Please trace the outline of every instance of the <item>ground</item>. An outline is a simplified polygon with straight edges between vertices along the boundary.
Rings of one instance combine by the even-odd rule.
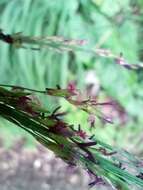
[[[61,159],[55,157],[53,153],[42,146],[38,144],[36,148],[33,149],[25,148],[24,144],[24,140],[20,139],[10,148],[6,150],[1,144],[0,149],[0,190],[74,190],[89,190],[88,186],[89,178],[86,172],[81,169],[77,168],[72,169],[67,166]],[[99,187],[96,189],[103,189],[103,187]]]

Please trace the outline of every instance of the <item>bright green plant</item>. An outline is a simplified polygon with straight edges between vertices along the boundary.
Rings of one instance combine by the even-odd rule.
[[[43,107],[35,94],[39,93],[45,96],[49,95],[50,96],[62,98],[67,101],[78,109],[85,112],[89,115],[88,121],[90,125],[89,127],[94,128],[96,118],[100,119],[103,122],[112,123],[112,120],[103,114],[100,108],[101,106],[114,104],[114,102],[98,102],[92,97],[83,98],[82,93],[76,88],[74,83],[70,82],[68,86],[64,89],[57,85],[57,88],[46,88],[43,91],[26,88],[20,86],[6,85],[0,84],[0,115],[7,120],[15,124],[29,133],[38,141],[46,147],[53,151],[55,155],[59,157],[72,167],[78,165],[83,167],[91,177],[94,180],[89,183],[90,187],[100,184],[106,184],[110,185],[116,189],[130,189],[134,187],[143,188],[143,182],[142,160],[137,159],[131,154],[124,150],[112,147],[99,140],[93,135],[89,135],[82,129],[82,125],[74,126],[66,122],[63,117],[67,113],[59,111],[60,107],[58,107],[51,112],[49,109]],[[20,33],[10,35],[8,34],[4,34],[1,30],[0,35],[0,39],[8,44],[13,48],[26,48],[26,50],[30,49],[38,51],[42,48],[46,48],[62,52],[65,51],[82,51],[82,52],[95,54],[99,56],[104,56],[108,58],[112,58],[116,64],[122,66],[122,69],[129,69],[133,70],[142,68],[142,65],[131,65],[126,62],[122,55],[118,56],[113,55],[111,52],[104,49],[89,50],[82,47],[84,41],[80,40],[67,40],[62,38],[52,37],[31,37],[25,36]],[[6,88],[12,88],[9,90]]]
[[[104,0],[52,0],[11,0],[0,0],[0,27],[5,29],[6,32],[13,34],[20,30],[24,35],[37,36],[63,36],[68,39],[88,39],[93,48],[106,49],[111,49],[114,54],[119,55],[121,51],[130,64],[131,63],[135,64],[141,62],[142,46],[142,0],[126,0],[122,1]],[[80,89],[85,88],[85,80],[88,70],[92,69],[100,82],[100,86],[103,90],[99,95],[103,94],[118,102],[125,110],[128,116],[130,122],[126,124],[124,128],[119,125],[106,130],[101,127],[100,129],[102,136],[110,143],[115,143],[121,147],[125,147],[134,152],[138,149],[138,154],[142,154],[142,147],[141,143],[142,136],[141,132],[143,123],[142,116],[143,98],[142,81],[142,70],[132,71],[128,71],[114,64],[114,59],[99,58],[99,56],[93,56],[93,54],[81,53],[79,52],[75,54],[65,52],[61,54],[50,51],[43,48],[41,52],[22,49],[17,51],[6,44],[0,43],[1,71],[1,83],[8,84],[15,84],[33,88],[44,89],[45,86],[52,87],[59,83],[62,87],[66,87],[68,81],[76,80]],[[52,98],[48,98],[45,103],[52,108],[56,107],[51,101]],[[130,147],[130,137],[134,145]],[[125,136],[124,141],[122,141],[122,136]],[[74,111],[73,119],[76,113]],[[86,50],[88,45],[87,43]]]

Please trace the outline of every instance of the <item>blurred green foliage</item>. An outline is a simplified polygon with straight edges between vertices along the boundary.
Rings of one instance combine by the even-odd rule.
[[[38,36],[63,36],[68,39],[87,39],[88,43],[87,48],[94,46],[100,48],[106,48],[117,54],[123,53],[124,56],[130,64],[141,62],[143,58],[142,51],[143,9],[143,0],[126,0],[122,1],[104,0],[51,0],[0,0],[0,27],[7,33],[12,33],[21,32],[25,35]],[[125,109],[129,116],[129,121],[126,126],[120,127],[118,123],[112,126],[98,127],[95,129],[95,133],[104,140],[110,143],[130,149],[139,154],[143,154],[142,147],[139,143],[143,137],[142,130],[143,121],[142,116],[143,101],[142,78],[143,71],[129,71],[115,64],[113,60],[102,58],[94,57],[87,53],[81,53],[69,54],[65,52],[61,53],[54,52],[46,49],[39,51],[35,51],[23,49],[15,49],[6,44],[1,41],[0,46],[1,74],[0,83],[9,84],[20,85],[33,88],[42,89],[46,87],[53,87],[58,84],[65,88],[69,80],[77,80],[79,88],[84,89],[85,85],[85,80],[88,70],[93,70],[96,76],[100,80],[100,85],[103,90],[99,94],[99,96],[110,96],[115,100]],[[82,113],[76,112],[67,119],[74,123],[76,117],[78,123],[85,123],[86,119]],[[51,107],[54,107],[51,98],[43,102]],[[63,108],[68,108],[67,104],[61,101]],[[4,128],[2,134],[6,133]],[[0,125],[4,126],[3,121]],[[19,131],[15,133],[19,134]]]

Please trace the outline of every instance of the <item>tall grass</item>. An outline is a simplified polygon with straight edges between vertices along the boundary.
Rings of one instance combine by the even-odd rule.
[[[3,29],[5,33],[11,33],[21,32],[25,35],[38,36],[63,36],[69,39],[87,39],[92,47],[111,49],[117,56],[121,51],[129,62],[134,64],[138,62],[138,49],[141,49],[140,42],[139,44],[142,25],[140,21],[139,23],[140,15],[133,11],[135,6],[139,7],[142,11],[142,1],[136,1],[134,6],[132,5],[133,1],[123,1],[121,2],[108,0],[106,1],[68,0],[70,1],[62,0],[57,1],[45,0],[32,0],[12,0],[14,1],[1,0],[0,3],[1,14],[0,21],[0,27]],[[89,54],[77,53],[73,55],[66,54],[66,52],[62,55],[52,51],[42,50],[42,52],[23,49],[15,49],[8,46],[7,44],[2,43],[0,44],[1,70],[1,83],[21,85],[34,88],[42,89],[46,86],[51,87],[59,84],[63,87],[65,87],[68,81],[74,79],[78,81],[78,85],[80,88],[84,88],[86,73],[87,69],[94,69],[95,74],[99,77],[101,87],[105,90],[103,93],[117,100],[125,109],[131,118],[127,128],[123,128],[119,133],[119,126],[111,128],[114,139],[117,139],[116,143],[120,145],[122,137],[123,136],[127,137],[122,146],[126,146],[128,142],[128,137],[132,138],[136,145],[140,141],[135,137],[139,135],[141,139],[142,123],[143,123],[142,116],[142,89],[138,81],[138,73],[133,71],[128,72],[117,65],[113,64],[113,60],[101,59],[100,58]],[[107,133],[106,139],[111,143],[113,139],[107,136],[112,133],[106,129],[100,131]],[[50,105],[51,99],[49,99],[48,104],[52,107],[53,104]],[[143,71],[139,71],[141,76]],[[140,151],[142,152],[142,147],[140,147]],[[130,133],[134,130],[134,134]]]
[[[80,101],[75,93],[79,91],[74,88],[61,89],[57,88],[57,89],[48,88],[44,91],[40,91],[27,88],[13,86],[13,90],[7,90],[1,86],[0,91],[0,115],[7,120],[13,123],[18,127],[23,129],[34,137],[38,141],[51,150],[59,157],[65,161],[70,167],[81,166],[85,169],[93,181],[89,182],[89,188],[101,184],[105,185],[109,185],[115,189],[120,189],[127,190],[133,188],[143,188],[142,169],[142,160],[137,159],[131,154],[124,150],[116,148],[106,144],[92,136],[87,135],[82,128],[82,123],[78,129],[74,126],[66,122],[60,117],[65,115],[65,112],[60,112],[58,107],[52,112],[42,107],[37,99],[33,98],[32,92],[36,92],[48,95],[62,97],[78,108],[90,114],[92,113],[91,111],[94,107],[94,116],[99,117],[98,112],[98,105],[107,105],[107,102],[103,103],[98,103],[97,101],[90,99],[85,100],[81,98]],[[105,119],[101,114],[99,119],[101,119],[107,122],[110,120]]]
[[[47,0],[39,1],[25,0],[21,1],[17,0],[9,1],[4,0],[0,2],[1,15],[0,20],[0,25],[4,32],[12,35],[13,39],[20,36],[20,40],[14,43],[14,47],[2,42],[0,45],[1,69],[1,83],[12,85],[26,86],[28,88],[46,89],[44,87],[52,87],[58,85],[65,87],[68,81],[73,79],[77,80],[80,88],[84,86],[84,81],[87,69],[94,69],[95,73],[101,81],[101,86],[104,90],[104,94],[110,96],[121,104],[125,108],[131,119],[129,124],[130,133],[133,129],[136,136],[142,129],[142,108],[143,104],[142,99],[142,89],[138,81],[138,72],[142,73],[141,69],[137,71],[124,69],[117,64],[115,66],[115,59],[110,59],[102,58],[97,54],[78,52],[69,54],[63,49],[56,48],[58,44],[51,43],[57,51],[63,52],[59,54],[49,48],[43,48],[39,51],[32,50],[33,41],[28,43],[37,36],[54,36],[62,36],[66,39],[88,39],[90,45],[87,45],[86,49],[94,48],[111,49],[113,53],[118,57],[122,51],[125,58],[126,57],[130,64],[133,65],[140,61],[138,55],[138,47],[139,33],[138,26],[142,27],[142,24],[136,22],[140,15],[133,14],[133,8],[127,0],[119,3],[108,0],[109,1],[63,0],[55,1]],[[143,187],[141,166],[142,162],[135,158],[130,154],[125,151],[119,149],[115,149],[94,138],[92,143],[96,143],[100,147],[93,146],[86,147],[86,142],[82,139],[67,138],[62,134],[46,133],[49,129],[46,122],[41,126],[42,119],[37,121],[37,118],[33,118],[27,113],[20,110],[5,97],[2,96],[0,107],[0,113],[4,118],[26,130],[38,140],[53,151],[60,157],[69,163],[70,155],[74,158],[74,163],[81,165],[97,179],[94,182],[98,179],[96,175],[98,175],[115,188],[130,189],[130,185]],[[121,144],[121,139],[128,137],[128,128],[123,128],[119,133],[118,128],[111,128],[114,137],[119,135],[119,139],[117,144]],[[63,141],[65,144],[65,149],[59,150],[59,145],[63,145]],[[135,139],[133,133],[132,138],[138,145],[140,139]],[[108,150],[115,153],[108,158]],[[48,99],[49,111],[53,105]],[[21,48],[21,40],[24,45],[30,45],[27,47]],[[142,7],[142,2],[136,2],[137,6],[140,4]],[[101,130],[105,134],[107,129]],[[100,131],[99,138],[103,135]],[[126,146],[127,141],[121,146]],[[44,112],[42,107],[40,113]],[[66,48],[64,43],[62,48]],[[126,171],[122,166],[126,166]],[[32,37],[26,38],[27,35]],[[112,138],[109,135],[108,139]],[[132,172],[131,168],[135,171]],[[111,3],[113,8],[111,9]]]

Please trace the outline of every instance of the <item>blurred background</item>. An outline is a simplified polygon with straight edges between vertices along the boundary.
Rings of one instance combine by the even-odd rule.
[[[99,139],[105,142],[118,147],[124,148],[138,156],[143,157],[143,148],[142,144],[143,136],[143,119],[142,115],[143,103],[143,91],[142,87],[143,81],[143,70],[138,70],[134,71],[125,69],[119,65],[115,64],[115,60],[104,58],[81,52],[71,53],[64,52],[60,53],[46,49],[39,51],[35,51],[23,49],[15,49],[0,41],[0,84],[6,84],[21,85],[25,87],[40,89],[45,89],[45,87],[54,87],[58,84],[65,89],[69,81],[76,81],[78,88],[82,90],[87,95],[93,96],[102,101],[115,101],[117,106],[104,107],[104,112],[115,120],[113,125],[109,124],[105,125],[97,120],[96,127],[92,131]],[[14,33],[21,32],[25,35],[32,36],[62,36],[68,39],[84,39],[88,41],[87,48],[93,47],[98,48],[110,49],[114,54],[119,55],[121,51],[130,64],[135,64],[142,63],[143,59],[143,52],[142,54],[143,45],[142,41],[143,35],[143,1],[141,0],[81,0],[0,0],[0,27],[6,33]],[[32,157],[29,152],[32,151],[45,151],[44,156],[47,152],[42,148],[36,149],[37,145],[34,139],[22,130],[0,118],[0,144],[6,157],[11,156],[14,161],[13,154],[8,151],[14,150],[18,164],[20,159],[18,151],[22,151],[21,156],[25,157],[25,148],[28,148],[28,154],[33,164],[32,159],[42,159],[33,166],[40,168],[42,163],[43,158]],[[74,124],[80,123],[85,130],[89,131],[89,127],[87,124],[87,116],[69,105],[69,104],[62,100],[44,97],[40,97],[44,105],[53,110],[59,103],[63,110],[69,110],[66,120]],[[58,190],[60,187],[43,186],[41,188]],[[0,175],[3,175],[3,170],[1,170]],[[51,157],[51,162],[55,157]],[[7,158],[0,158],[4,160]],[[63,182],[65,178],[63,175]]]

